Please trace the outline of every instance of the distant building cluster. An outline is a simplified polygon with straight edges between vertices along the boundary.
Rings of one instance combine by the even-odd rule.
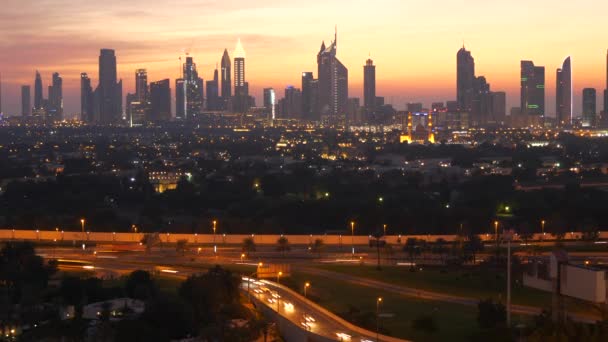
[[[317,53],[317,75],[310,71],[301,72],[301,86],[289,85],[280,92],[272,88],[263,88],[263,106],[256,107],[255,98],[251,96],[246,75],[246,54],[240,39],[236,45],[232,60],[226,48],[213,73],[213,78],[205,82],[200,75],[193,57],[186,55],[181,68],[181,76],[175,80],[172,91],[170,78],[148,83],[147,69],[135,69],[135,92],[126,94],[123,108],[123,81],[117,79],[117,59],[114,49],[101,49],[99,57],[99,84],[94,88],[88,73],[81,73],[81,97],[80,120],[85,123],[99,125],[125,125],[136,127],[172,120],[191,120],[204,115],[222,114],[248,116],[263,120],[268,126],[285,125],[295,122],[360,130],[377,131],[397,126],[401,127],[403,135],[401,140],[411,142],[430,142],[437,133],[462,130],[473,128],[525,127],[546,128],[608,128],[608,53],[607,60],[606,88],[603,93],[604,107],[600,112],[597,107],[597,89],[585,88],[582,92],[582,107],[576,116],[573,104],[573,88],[572,59],[567,57],[556,71],[556,102],[555,117],[547,115],[545,67],[536,65],[530,60],[521,61],[520,86],[520,105],[507,111],[507,92],[492,90],[487,78],[475,74],[475,61],[471,53],[463,46],[457,53],[456,100],[432,103],[429,109],[421,103],[406,103],[406,111],[398,111],[376,92],[376,66],[370,57],[363,64],[363,99],[349,97],[349,80],[348,69],[337,57],[337,28],[334,38],[327,46],[324,41]],[[36,72],[33,94],[30,85],[22,85],[22,118],[35,123],[51,123],[64,120],[62,79],[58,73],[54,73],[45,98],[41,73]],[[1,108],[1,81],[0,77],[0,112]]]

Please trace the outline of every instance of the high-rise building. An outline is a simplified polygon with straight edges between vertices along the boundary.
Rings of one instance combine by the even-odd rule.
[[[203,109],[203,100],[204,96],[203,87],[203,80],[198,75],[196,64],[193,61],[193,57],[186,57],[186,61],[183,65],[183,72],[182,79],[176,80],[176,104],[178,104],[176,111],[176,118],[183,119],[188,119],[201,113]],[[177,83],[180,83],[181,89],[179,88]]]
[[[506,118],[506,92],[491,92],[491,114],[489,119],[491,124],[498,125],[504,125]]]
[[[99,84],[95,91],[96,108],[95,121],[104,124],[119,124],[122,120],[122,80],[117,81],[117,67],[115,51],[111,49],[101,49],[99,59]]]
[[[167,121],[171,119],[171,98],[170,79],[165,79],[155,82],[151,82],[149,87],[150,103],[149,121],[155,122],[160,121]]]
[[[298,89],[292,86],[288,86],[285,90],[284,103],[284,111],[282,114],[282,118],[295,119],[300,119],[301,115],[302,103],[302,98],[300,89]]]
[[[213,80],[206,82],[207,106],[207,110],[213,111],[217,111],[222,110],[222,103],[221,99],[219,95],[219,88],[218,71],[217,66],[214,71],[214,75]]]
[[[81,73],[81,120],[87,123],[91,123],[95,121],[95,103],[94,95],[91,83],[91,79],[89,78],[87,73]]]
[[[2,103],[2,76],[0,72],[0,115],[4,114],[3,113],[2,108],[3,110]]]
[[[263,96],[264,106],[269,117],[269,119],[274,120],[276,119],[276,97],[275,90],[272,88],[264,88],[263,91]]]
[[[582,103],[582,127],[595,127],[596,123],[596,115],[597,117],[596,105],[597,101],[596,96],[596,89],[592,88],[584,88],[582,94],[583,98]]]
[[[245,51],[241,43],[240,39],[238,39],[234,54],[234,86],[233,111],[240,113],[244,113],[249,109],[251,101],[249,95],[249,86],[246,80],[245,58],[246,56]]]
[[[606,87],[604,91],[604,115],[607,116],[608,116],[608,51],[607,49],[606,64]]]
[[[416,113],[418,112],[422,112],[423,110],[423,104],[421,103],[407,103],[406,106],[408,112]]]
[[[63,118],[63,104],[62,79],[58,73],[53,73],[52,80],[52,85],[48,89],[48,106],[47,110],[48,120],[55,121],[61,121]]]
[[[22,108],[21,112],[22,116],[26,117],[31,115],[31,89],[29,85],[23,85],[21,88],[21,102]]]
[[[364,105],[366,113],[367,120],[370,121],[375,112],[376,108],[376,68],[374,64],[372,59],[367,59],[366,63],[364,67]]]
[[[232,97],[232,93],[231,89],[232,85],[231,66],[231,61],[227,49],[225,49],[221,60],[221,96],[224,101],[224,109],[226,109],[226,105],[231,97]]]
[[[334,40],[330,45],[326,47],[324,41],[317,56],[318,72],[318,109],[322,120],[332,123],[344,122],[348,103],[348,69],[336,58],[337,48],[337,29]]]
[[[457,101],[459,106],[459,110],[469,112],[472,110],[472,104],[475,96],[474,92],[475,72],[475,63],[470,51],[467,51],[464,46],[457,52]]]
[[[44,104],[43,91],[42,81],[40,73],[37,70],[36,72],[34,88],[34,108],[35,115],[41,115],[41,111],[45,110],[44,109],[43,106]]]
[[[314,80],[312,72],[303,72],[301,80],[302,104],[302,108],[301,112],[302,116],[302,119],[310,121],[314,120],[313,113],[315,109],[313,101],[313,88],[312,90]]]
[[[135,94],[138,100],[144,101],[148,99],[148,91],[147,70],[145,69],[137,69],[135,75],[135,80],[136,90]]]
[[[149,94],[146,69],[137,69],[135,72],[135,82],[136,90],[134,94],[128,94],[126,98],[127,112],[127,116],[130,126],[139,126],[144,125],[147,120],[150,116],[149,110],[150,110]]]
[[[562,67],[557,69],[556,74],[556,123],[560,126],[566,126],[572,124],[572,114],[573,96],[572,79],[571,58],[567,57],[564,61]]]
[[[521,61],[521,106],[522,114],[528,116],[529,122],[533,124],[540,124],[545,114],[545,67],[535,66],[532,61]]]

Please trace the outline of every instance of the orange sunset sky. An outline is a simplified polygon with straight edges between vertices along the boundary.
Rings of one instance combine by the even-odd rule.
[[[555,1],[543,0],[365,0],[265,0],[108,0],[96,1],[74,0],[1,0],[0,5],[0,68],[3,84],[3,111],[9,115],[20,113],[20,85],[33,85],[35,70],[40,70],[45,86],[49,84],[52,72],[58,71],[64,79],[64,103],[66,118],[79,112],[79,74],[87,71],[97,85],[97,60],[100,48],[116,49],[119,74],[125,84],[123,94],[133,90],[134,69],[148,68],[149,82],[170,77],[172,85],[178,73],[178,57],[186,52],[193,56],[203,79],[209,79],[225,48],[232,54],[237,38],[241,39],[247,53],[246,78],[259,106],[262,100],[262,88],[273,87],[281,97],[286,85],[300,86],[300,72],[316,70],[316,55],[322,40],[328,41],[333,38],[334,25],[338,25],[338,57],[349,70],[349,97],[362,97],[362,66],[370,53],[377,66],[377,93],[400,110],[408,102],[422,102],[428,107],[432,101],[455,100],[456,52],[464,42],[475,58],[477,75],[485,75],[494,90],[507,91],[508,107],[519,105],[519,61],[526,58],[546,67],[546,99],[548,116],[554,115],[555,70],[567,55],[572,56],[575,88],[575,117],[580,113],[582,88],[593,87],[598,89],[598,110],[603,108],[602,93],[606,85],[606,50],[608,46],[608,0]]]

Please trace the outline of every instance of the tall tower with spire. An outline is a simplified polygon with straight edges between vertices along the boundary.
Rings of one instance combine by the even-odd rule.
[[[229,101],[232,96],[232,89],[231,64],[231,60],[228,53],[227,49],[225,49],[221,61],[221,73],[220,77],[221,83],[221,95],[223,102],[223,109],[226,109]]]
[[[246,82],[245,63],[246,54],[240,39],[238,39],[234,54],[234,94],[233,109],[235,112],[244,113],[250,108],[249,89],[248,82]]]
[[[564,61],[562,67],[556,70],[556,118],[557,124],[561,126],[572,124],[573,102],[572,74],[571,63],[571,58],[567,57]]]
[[[344,123],[348,100],[348,69],[336,58],[337,50],[337,27],[336,27],[334,39],[328,47],[323,41],[320,51],[317,55],[318,73],[318,109],[322,120],[331,123]]]

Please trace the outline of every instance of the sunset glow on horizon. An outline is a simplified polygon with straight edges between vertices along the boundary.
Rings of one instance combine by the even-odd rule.
[[[338,57],[349,70],[349,97],[362,97],[363,65],[370,55],[377,67],[377,93],[401,110],[407,102],[423,102],[427,108],[435,101],[445,102],[456,98],[456,53],[464,43],[475,59],[477,75],[485,75],[493,91],[507,91],[507,108],[519,106],[520,60],[532,60],[537,65],[546,67],[546,93],[547,115],[553,117],[555,110],[555,71],[567,56],[572,56],[575,100],[574,115],[580,115],[582,88],[593,87],[601,94],[606,86],[606,54],[608,43],[605,27],[608,2],[593,0],[571,2],[537,1],[427,0],[380,0],[372,2],[363,0],[254,1],[186,0],[106,0],[102,3],[68,0],[4,0],[0,7],[0,70],[2,77],[4,112],[10,115],[20,114],[20,85],[33,85],[36,69],[41,72],[45,86],[49,84],[52,72],[59,72],[64,80],[64,102],[66,117],[73,117],[80,109],[79,74],[86,71],[97,85],[99,48],[116,49],[119,76],[124,82],[124,94],[133,91],[135,68],[147,68],[149,82],[170,77],[172,90],[179,71],[179,56],[192,55],[203,79],[209,80],[226,47],[232,57],[238,37],[247,53],[247,79],[257,103],[261,105],[263,88],[273,87],[281,98],[286,85],[300,86],[301,71],[312,71],[317,75],[316,56],[323,39],[326,43],[333,39],[335,24],[338,29]],[[598,95],[598,109],[603,107]]]

